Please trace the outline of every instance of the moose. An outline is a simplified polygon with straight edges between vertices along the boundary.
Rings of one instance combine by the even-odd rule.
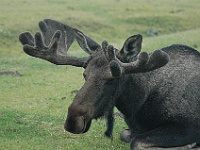
[[[25,32],[20,34],[19,39],[23,46],[24,52],[31,56],[46,60],[57,65],[70,65],[78,67],[82,67],[85,69],[83,75],[85,79],[85,83],[76,95],[72,103],[68,108],[68,112],[64,127],[66,131],[76,134],[86,133],[89,129],[93,119],[97,119],[106,113],[110,114],[115,106],[125,117],[124,119],[129,128],[120,133],[120,137],[122,141],[129,142],[131,150],[141,150],[145,149],[152,150],[159,150],[163,149],[176,150],[180,149],[185,150],[195,148],[200,145],[200,53],[196,50],[186,45],[176,44],[156,50],[150,53],[145,52],[141,52],[142,46],[142,35],[138,34],[128,38],[120,50],[116,49],[106,41],[103,41],[101,45],[96,42],[90,37],[86,35],[79,30],[50,19],[46,19],[38,23],[42,33],[37,31],[34,37],[30,32]],[[75,39],[79,45],[90,56],[80,58],[73,56],[68,56],[67,51]]]

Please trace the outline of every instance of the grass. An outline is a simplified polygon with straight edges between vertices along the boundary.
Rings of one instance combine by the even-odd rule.
[[[22,50],[22,47],[18,40],[18,35],[24,31],[30,31],[33,33],[38,30],[37,23],[44,18],[51,18],[70,25],[79,29],[100,43],[103,39],[107,40],[117,48],[121,47],[126,38],[134,34],[140,33],[144,36],[143,43],[143,49],[149,51],[160,48],[175,43],[180,43],[188,45],[198,49],[200,46],[200,9],[199,11],[200,4],[199,0],[186,0],[176,1],[172,0],[164,1],[157,0],[153,1],[145,0],[138,1],[124,0],[95,0],[82,0],[84,1],[76,0],[72,1],[66,0],[33,0],[35,1],[27,0],[9,0],[1,0],[0,11],[0,72],[10,72],[4,75],[0,74],[0,149],[6,150],[19,149],[33,149],[42,150],[46,149],[50,150],[61,149],[74,150],[81,149],[94,150],[107,149],[119,150],[122,149],[129,149],[129,145],[124,143],[119,140],[119,132],[127,127],[122,119],[116,118],[114,130],[114,138],[113,142],[102,136],[105,129],[105,119],[93,121],[92,126],[88,133],[81,135],[74,135],[63,131],[63,126],[66,116],[68,107],[73,100],[74,95],[73,91],[79,89],[84,82],[82,75],[83,69],[69,66],[56,66],[45,61],[27,56]],[[78,56],[85,55],[75,43],[70,49],[70,54]],[[158,32],[158,36],[151,37],[146,34],[147,29],[153,29]],[[18,76],[16,70],[21,76]]]

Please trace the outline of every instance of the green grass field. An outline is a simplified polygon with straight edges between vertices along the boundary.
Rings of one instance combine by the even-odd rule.
[[[30,57],[23,52],[22,47],[17,38],[21,32],[30,31],[33,33],[38,30],[38,22],[46,18],[54,19],[79,29],[100,43],[102,40],[106,39],[117,48],[121,48],[124,41],[130,36],[139,33],[143,35],[143,50],[151,51],[171,44],[178,43],[185,44],[200,50],[200,0],[156,0],[152,1],[148,0],[133,1],[129,0],[72,0],[74,1],[66,0],[0,0],[0,149],[5,150],[77,150],[81,149],[90,150],[112,150],[129,149],[129,144],[122,143],[119,139],[119,132],[127,127],[121,118],[116,117],[114,129],[114,138],[112,142],[103,136],[105,128],[105,119],[94,121],[88,133],[81,135],[75,135],[65,132],[63,127],[67,112],[68,107],[73,100],[75,94],[73,92],[81,87],[84,82],[82,75],[83,69],[70,66],[57,66],[43,60]],[[75,42],[69,51],[71,55],[81,56],[85,55]],[[158,31],[158,36],[153,37],[146,35],[149,28]]]

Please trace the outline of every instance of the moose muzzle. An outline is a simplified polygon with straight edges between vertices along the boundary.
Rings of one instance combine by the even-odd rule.
[[[86,119],[82,116],[79,116],[75,117],[67,117],[64,127],[65,130],[74,134],[80,134],[84,133],[88,131],[91,125],[91,119],[90,121],[86,121]]]
[[[72,133],[76,134],[80,134],[84,132],[86,127],[85,121],[83,116],[79,116],[77,117],[67,117],[64,127],[65,130]]]

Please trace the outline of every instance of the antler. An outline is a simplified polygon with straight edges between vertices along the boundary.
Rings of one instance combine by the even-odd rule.
[[[71,28],[71,27],[50,19],[46,19],[44,20],[39,22],[39,26],[42,32],[43,33],[37,32],[36,33],[34,37],[33,36],[30,32],[25,32],[20,34],[19,37],[20,42],[22,43],[24,52],[31,56],[43,59],[51,62],[52,63],[59,65],[71,65],[79,67],[85,67],[87,61],[89,57],[78,58],[76,57],[68,56],[67,53],[68,48],[70,47],[73,42],[75,38],[75,34],[73,28]]]
[[[111,72],[113,77],[118,77],[124,74],[135,73],[139,73],[151,71],[159,68],[165,65],[169,62],[169,58],[168,54],[160,50],[156,50],[152,53],[150,55],[146,52],[141,52],[139,55],[137,60],[133,62],[128,63],[124,63],[122,62],[116,57],[114,48],[112,45],[108,45],[108,43],[104,41],[102,44],[102,47],[107,58],[110,62],[110,66]]]

